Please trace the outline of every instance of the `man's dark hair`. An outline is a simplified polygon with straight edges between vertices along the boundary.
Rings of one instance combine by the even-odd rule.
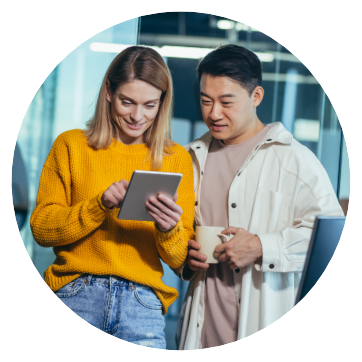
[[[257,86],[261,86],[262,80],[262,68],[260,60],[254,53],[243,47],[231,44],[227,45],[223,45],[208,53],[199,63],[197,69],[197,77],[199,82],[200,82],[202,74],[208,74],[214,77],[223,76],[228,77],[236,81],[249,92],[250,96]]]

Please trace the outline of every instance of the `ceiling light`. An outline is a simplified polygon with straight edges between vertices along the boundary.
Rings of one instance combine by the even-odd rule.
[[[217,23],[217,28],[224,30],[226,30],[233,29],[235,25],[235,22],[228,20],[218,20]]]
[[[163,56],[168,57],[183,58],[194,59],[198,59],[202,58],[208,54],[212,49],[208,48],[187,47],[177,46],[163,46],[160,48],[156,50]]]
[[[153,49],[160,53],[164,57],[179,58],[194,59],[198,59],[202,58],[208,54],[208,53],[214,49],[210,48],[188,47],[180,46],[168,46],[161,46],[163,47],[147,46]],[[97,43],[95,42],[90,44],[90,49],[93,51],[98,52],[119,53],[128,47],[133,45],[122,44],[108,43]],[[262,53],[258,52],[254,54],[256,54],[262,62],[272,62],[274,59],[274,55],[271,53]]]
[[[274,55],[271,53],[267,53],[255,52],[256,56],[257,55],[261,62],[272,62],[274,59]]]

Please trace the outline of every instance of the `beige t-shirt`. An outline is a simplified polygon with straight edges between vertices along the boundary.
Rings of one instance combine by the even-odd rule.
[[[220,141],[215,139],[211,143],[206,161],[201,187],[200,204],[202,221],[204,226],[213,226],[228,227],[228,195],[231,184],[237,173],[246,159],[252,151],[262,140],[271,128],[265,127],[258,134],[246,141],[235,145],[226,145]],[[205,289],[205,313],[201,336],[202,348],[213,347],[236,341],[238,329],[238,309],[233,278],[233,273],[226,261],[225,263],[210,264],[207,273]]]

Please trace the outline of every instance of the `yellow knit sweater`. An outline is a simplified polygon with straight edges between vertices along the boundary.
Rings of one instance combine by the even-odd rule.
[[[187,242],[193,235],[194,205],[193,170],[190,154],[180,145],[172,146],[173,154],[164,157],[163,166],[159,171],[181,173],[183,177],[178,189],[179,197],[177,203],[184,210],[180,221],[171,231],[164,233],[158,230],[153,222],[127,221],[117,219],[118,209],[107,210],[101,203],[101,195],[114,182],[124,179],[129,181],[134,170],[152,170],[150,160],[146,160],[148,149],[144,144],[126,146],[120,142],[115,141],[106,149],[96,150],[88,146],[87,140],[81,130],[71,130],[60,135],[55,141],[42,171],[37,199],[37,205],[31,217],[30,223],[35,240],[43,247],[53,247],[56,258],[54,262],[45,272],[45,281],[54,292],[84,273],[100,275],[114,275],[152,287],[162,303],[165,314],[169,305],[179,296],[175,289],[167,286],[162,282],[163,270],[160,258],[172,268],[176,268],[182,265],[187,255]]]

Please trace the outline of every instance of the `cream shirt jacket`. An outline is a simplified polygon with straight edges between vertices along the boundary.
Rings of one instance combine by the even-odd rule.
[[[228,211],[229,225],[243,228],[259,236],[262,246],[262,265],[253,264],[233,272],[235,291],[239,309],[238,318],[238,340],[246,337],[266,327],[281,317],[293,307],[301,276],[314,222],[315,215],[343,215],[342,211],[326,171],[312,152],[293,138],[280,122],[267,125],[271,127],[267,135],[248,157],[236,175],[229,190]],[[199,272],[194,274],[189,284],[181,311],[177,329],[176,341],[179,349],[201,349],[201,333],[204,317],[204,289],[206,272]],[[208,150],[213,136],[208,132],[199,139],[194,141],[187,146],[193,160],[195,183],[195,226],[202,225],[200,210],[200,186]],[[174,270],[180,276],[184,267]]]

